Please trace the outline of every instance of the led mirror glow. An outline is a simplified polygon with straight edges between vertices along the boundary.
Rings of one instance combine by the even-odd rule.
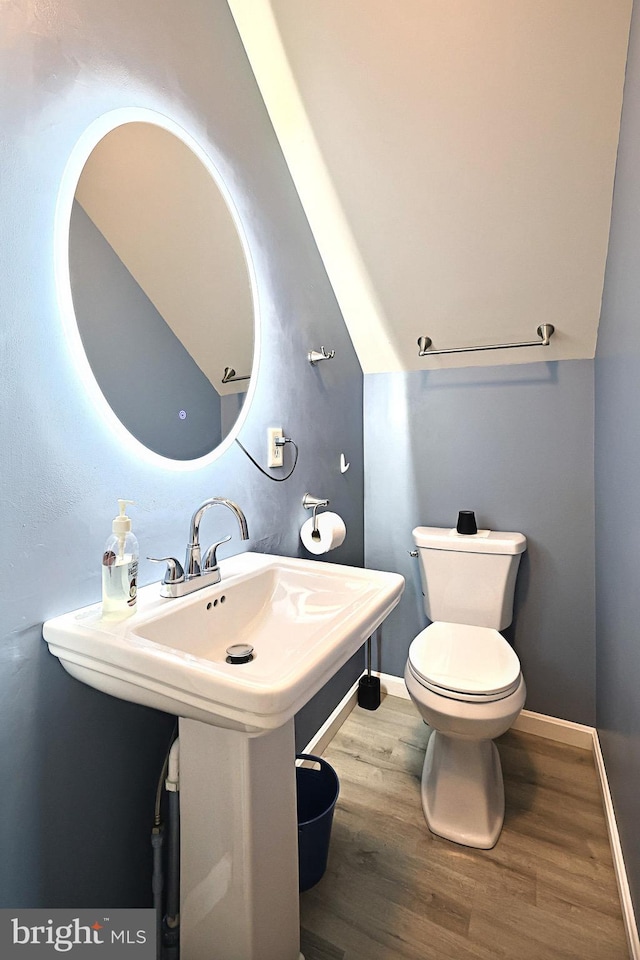
[[[258,331],[254,274],[237,213],[212,163],[197,143],[176,124],[152,111],[133,109],[107,113],[88,128],[73,152],[63,177],[56,219],[56,275],[65,330],[87,387],[110,426],[146,456],[168,465],[191,469],[209,462],[233,441],[245,417],[255,388]],[[237,372],[234,380],[224,376],[229,366]]]

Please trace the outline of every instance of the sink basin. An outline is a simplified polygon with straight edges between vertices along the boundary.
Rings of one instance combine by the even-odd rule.
[[[179,599],[161,599],[157,583],[139,590],[137,614],[119,624],[102,620],[100,603],[45,622],[43,633],[50,649],[70,674],[91,686],[117,697],[216,726],[253,734],[264,733],[282,726],[325,684],[374,631],[398,603],[405,584],[401,575],[316,561],[247,552],[220,562],[221,582]],[[254,659],[245,663],[226,663],[227,647],[244,642],[254,646]]]

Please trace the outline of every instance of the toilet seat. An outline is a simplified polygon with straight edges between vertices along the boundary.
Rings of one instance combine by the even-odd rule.
[[[517,689],[521,678],[520,664],[517,655],[501,634],[494,629],[463,624],[435,622],[420,633],[413,641],[409,651],[408,666],[412,674],[420,684],[435,693],[448,698],[470,702],[490,702],[506,698]]]

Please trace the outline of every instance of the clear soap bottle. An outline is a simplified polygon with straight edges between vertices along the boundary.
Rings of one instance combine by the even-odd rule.
[[[126,514],[126,507],[134,501],[119,499],[119,516],[113,519],[112,534],[106,542],[102,560],[102,619],[113,621],[125,619],[135,613],[137,598],[137,585],[139,550],[138,541],[131,531],[131,520]]]

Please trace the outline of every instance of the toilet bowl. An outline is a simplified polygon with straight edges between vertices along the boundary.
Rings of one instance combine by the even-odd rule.
[[[524,706],[526,690],[517,656],[498,631],[455,624],[434,623],[416,637],[411,646],[405,672],[407,690],[426,723],[432,728],[422,775],[421,798],[427,824],[433,833],[466,846],[489,849],[498,841],[504,818],[504,792],[500,760],[493,740],[508,730]],[[448,644],[451,655],[448,662],[443,652]],[[465,664],[465,653],[472,654]]]
[[[493,740],[507,731],[522,710],[527,692],[518,657],[499,630],[511,622],[516,570],[527,540],[520,534],[494,534],[481,530],[477,536],[455,537],[455,532],[431,528],[415,528],[414,537],[419,553],[427,614],[444,613],[448,619],[434,620],[411,643],[404,678],[408,693],[431,730],[422,775],[421,800],[428,827],[435,834],[467,846],[489,849],[498,841],[504,818],[504,789],[499,755]],[[465,622],[453,619],[457,612]]]

